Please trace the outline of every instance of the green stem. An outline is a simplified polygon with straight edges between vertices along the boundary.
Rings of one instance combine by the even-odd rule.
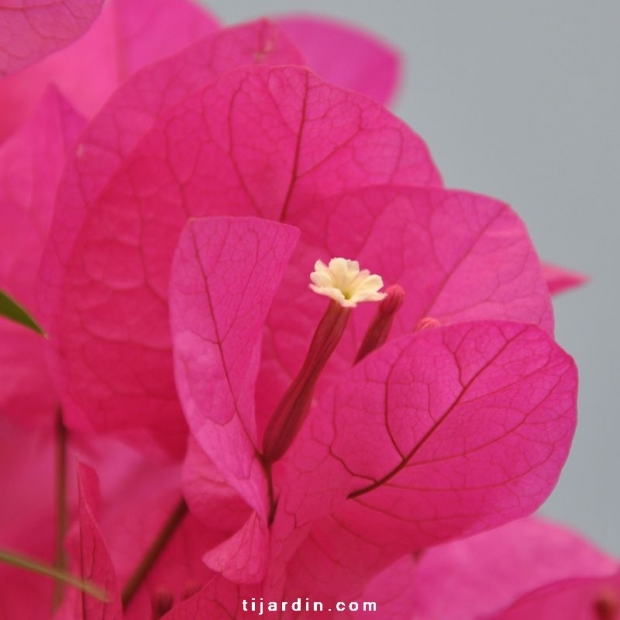
[[[159,533],[139,564],[127,582],[122,592],[122,601],[123,609],[127,608],[136,593],[161,555],[170,540],[188,513],[188,507],[183,497],[177,504],[162,527]]]
[[[90,582],[76,577],[66,572],[55,567],[44,564],[26,556],[12,552],[0,549],[0,562],[25,570],[46,576],[63,583],[74,587],[102,601],[106,602],[108,597],[105,591]]]
[[[61,410],[59,409],[56,422],[56,522],[54,568],[61,572],[66,571],[66,556],[64,548],[64,541],[68,526],[67,483],[67,430],[63,423]],[[64,590],[64,582],[58,579],[54,584],[53,599],[53,609],[57,609],[62,601]]]

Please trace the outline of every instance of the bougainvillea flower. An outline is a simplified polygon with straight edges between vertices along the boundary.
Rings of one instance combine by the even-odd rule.
[[[313,416],[279,469],[275,463],[273,485],[279,486],[280,502],[271,534],[295,546],[291,531],[331,511],[335,514],[318,522],[295,556],[291,582],[299,589],[311,581],[313,593],[336,587],[342,592],[359,586],[356,580],[375,572],[409,550],[496,525],[534,510],[551,490],[565,458],[574,426],[575,373],[572,362],[541,330],[521,325],[485,321],[420,332],[394,341],[360,363],[351,371],[339,370],[341,382]],[[255,510],[237,536],[207,557],[208,564],[239,582],[259,580],[275,557],[268,554],[268,481],[260,464],[256,410],[262,403],[251,379],[258,374],[261,324],[290,249],[292,230],[257,220],[204,220],[194,223],[181,238],[171,284],[178,386],[194,436],[228,481]],[[518,290],[532,294],[532,280],[508,279],[514,265],[522,275],[526,256],[536,259],[519,222],[504,206],[502,218],[495,203],[462,209],[463,194],[450,209],[447,191],[402,190],[391,206],[375,188],[364,192],[368,211],[371,194],[380,196],[385,220],[391,214],[406,236],[405,222],[423,222],[424,203],[406,202],[407,193],[441,195],[431,220],[449,222],[452,243],[428,258],[410,270],[398,259],[401,281],[406,282],[435,261],[446,266],[455,247],[467,248],[451,274],[452,292],[446,285],[446,272],[429,295],[438,317],[449,322],[451,295],[469,280],[469,268],[476,268],[477,280],[464,319],[489,312],[489,284],[506,272],[515,305],[505,300],[498,313],[525,312],[544,325],[549,317],[532,303],[524,304]],[[283,282],[284,296],[273,303],[298,330],[304,319],[295,302],[305,288],[295,257],[289,283]],[[363,239],[362,257],[379,265],[379,248],[395,238],[377,226]],[[393,394],[395,419],[385,427],[384,380]],[[333,227],[325,230],[328,239],[344,230],[336,209],[331,209]],[[415,300],[400,311],[414,326],[420,309]],[[484,232],[455,227],[459,217],[478,224]],[[482,215],[488,209],[497,228],[487,226]],[[437,411],[429,409],[429,393],[437,395]],[[410,388],[404,378],[414,376],[422,383]],[[465,240],[469,233],[479,244],[474,250]],[[539,272],[538,286],[544,301],[545,284]],[[488,282],[477,257],[487,261]],[[288,334],[286,319],[281,319],[280,330]],[[398,440],[398,429],[413,428]],[[251,546],[253,562],[242,556]],[[477,291],[484,291],[484,301],[476,302]],[[494,415],[501,415],[501,424],[491,424]],[[347,348],[352,363],[355,345]],[[343,338],[341,353],[348,352]],[[448,387],[451,372],[455,386]],[[271,338],[280,336],[272,327]]]
[[[53,83],[84,116],[90,117],[98,110],[117,86],[143,66],[174,53],[216,29],[218,23],[206,11],[188,0],[159,0],[155,2],[136,2],[132,0],[111,0],[105,4],[93,27],[79,40],[72,45],[25,69],[0,81],[0,106],[3,112],[0,122],[0,140],[4,139],[31,114],[48,85]],[[52,5],[80,5],[76,15],[85,15],[88,6],[102,3],[78,1],[51,2]],[[46,24],[47,29],[58,29],[61,22],[55,19]],[[3,13],[19,14],[20,11],[5,9]],[[38,11],[50,11],[49,3]]]
[[[438,175],[421,140],[384,109],[357,94],[331,87],[303,68],[246,69],[213,79],[240,62],[282,63],[285,57],[299,58],[285,40],[277,44],[277,29],[261,23],[223,32],[140,75],[116,95],[86,134],[59,190],[56,222],[44,264],[45,304],[54,314],[49,330],[62,362],[64,405],[69,419],[86,414],[98,430],[122,429],[151,436],[163,448],[178,455],[184,452],[186,431],[174,387],[167,312],[165,304],[170,261],[176,241],[188,215],[257,213],[267,217],[288,217],[317,198],[341,189],[390,181],[420,184],[438,183]],[[136,173],[149,187],[148,212],[139,204],[147,197],[142,190],[131,191],[127,175]],[[202,109],[209,110],[207,125],[201,122]],[[152,196],[154,179],[164,183]],[[92,286],[77,273],[84,270],[92,281]],[[261,124],[249,119],[260,110]],[[163,137],[171,130],[181,132],[174,138]],[[88,290],[73,285],[79,280]],[[119,131],[132,123],[132,131]]]
[[[282,20],[284,30],[299,37],[302,54],[278,27],[265,21],[215,33],[176,55],[142,69],[119,89],[82,135],[60,184],[54,225],[41,270],[40,317],[51,338],[56,385],[34,409],[51,411],[59,397],[74,445],[91,445],[77,431],[115,432],[145,453],[179,459],[185,452],[188,425],[192,436],[184,470],[185,493],[193,515],[179,496],[179,464],[151,466],[125,447],[102,449],[105,458],[93,458],[104,485],[100,510],[95,472],[78,465],[76,525],[67,542],[74,572],[106,588],[111,598],[107,605],[72,592],[59,616],[108,618],[160,616],[178,604],[179,619],[209,610],[234,618],[244,597],[372,597],[385,603],[384,617],[405,617],[416,594],[410,583],[418,568],[411,552],[490,528],[533,511],[554,486],[574,431],[576,375],[571,359],[553,342],[553,320],[545,277],[523,225],[507,206],[489,198],[446,190],[423,142],[377,102],[324,81],[305,67],[306,59],[326,77],[385,101],[395,84],[395,60],[359,35],[325,23]],[[59,64],[58,84],[75,80],[91,52],[104,60],[96,89],[83,80],[71,94],[90,116],[123,77],[215,27],[189,4],[163,1],[147,16],[135,2],[110,2],[75,60]],[[59,170],[80,119],[52,92],[61,114],[41,112],[23,131],[38,146],[33,127],[51,128],[52,167],[47,170],[15,135],[7,147],[44,174],[40,189],[27,174],[7,176],[6,186],[30,226],[23,248],[16,233],[8,260],[25,258],[23,273],[8,262],[7,278],[24,273],[24,299],[32,297],[32,272],[39,259]],[[330,31],[330,49],[353,51],[357,62],[350,72],[317,51],[315,34]],[[33,101],[43,81],[26,71],[3,85],[7,100],[29,91]],[[135,570],[163,528],[172,538],[134,589]],[[172,13],[181,25],[163,47],[154,44],[170,27]],[[36,514],[47,523],[38,534],[50,534],[51,509]],[[369,79],[372,67],[384,69],[384,80]],[[13,399],[23,377],[17,376],[7,393]],[[13,581],[21,592],[38,578]],[[21,536],[33,525],[30,513],[20,526]],[[4,522],[8,543],[16,533]]]
[[[213,68],[178,70],[192,49],[141,74],[128,91],[120,91],[86,133],[59,192],[58,216],[42,278],[49,285],[50,325],[68,418],[86,415],[96,429],[121,431],[179,454],[185,447],[185,429],[177,397],[178,387],[193,435],[225,480],[252,509],[239,531],[205,558],[209,567],[236,581],[280,583],[284,567],[307,587],[358,591],[368,579],[408,551],[491,527],[531,512],[549,493],[564,462],[574,427],[575,372],[571,360],[551,341],[552,317],[546,282],[524,227],[505,205],[483,197],[435,189],[441,180],[421,140],[380,106],[357,94],[328,85],[303,68],[247,68],[219,75]],[[270,416],[301,364],[326,302],[307,290],[308,267],[336,256],[351,258],[406,292],[403,306],[393,319],[392,340],[351,369],[374,309],[356,308],[339,346],[323,371],[309,419],[283,459],[273,463],[271,484],[257,454]],[[210,240],[202,257],[184,234],[170,285],[172,255],[188,216],[251,215],[295,224],[302,237],[287,269],[287,252],[292,251],[292,229],[254,219],[252,233],[245,219],[215,231],[206,219],[196,238]],[[174,298],[173,326],[178,384],[173,383],[167,296],[197,286],[183,279],[192,274],[204,288],[205,277],[217,278],[220,308],[194,298]],[[137,91],[138,78],[161,85],[133,132],[119,131],[138,115],[124,97]],[[270,26],[261,24],[220,33],[204,45],[253,41]],[[396,405],[368,426],[387,386]],[[302,570],[308,565],[327,568],[323,582]],[[441,327],[410,334],[428,316]],[[241,349],[228,351],[218,339],[228,333]],[[249,273],[263,286],[250,296]],[[413,372],[421,383],[410,386],[403,380]],[[216,355],[199,348],[216,341]],[[259,238],[279,249],[251,245]],[[284,46],[270,44],[273,55],[284,52]],[[241,364],[232,373],[228,356]],[[368,453],[382,455],[366,463]]]
[[[32,311],[36,307],[35,296],[36,276],[43,248],[51,222],[55,193],[67,153],[71,151],[84,122],[57,90],[50,89],[33,117],[8,140],[0,145],[0,240],[3,250],[0,256],[0,288],[13,296],[21,305]],[[1,318],[0,323],[0,413],[28,426],[39,426],[50,422],[58,404],[54,388],[45,364],[44,351],[47,342],[37,334]]]
[[[64,48],[86,32],[101,10],[103,0],[54,0],[44,3],[23,3],[13,6],[0,6],[0,78],[25,67],[55,51]]]
[[[339,382],[320,399],[283,461],[272,463],[260,441],[260,408],[265,406],[254,383],[264,365],[275,368],[261,336],[276,289],[286,294],[275,298],[273,309],[279,310],[279,329],[266,323],[270,340],[305,331],[298,319],[307,285],[300,278],[300,254],[293,255],[289,269],[283,271],[298,233],[290,227],[256,219],[207,218],[190,223],[180,240],[171,278],[171,312],[179,394],[194,437],[212,461],[253,510],[239,533],[205,557],[209,566],[235,582],[280,581],[278,564],[290,560],[288,581],[292,590],[354,592],[371,576],[407,552],[504,523],[534,510],[552,489],[567,454],[574,427],[576,375],[572,362],[541,328],[486,319],[489,314],[530,313],[531,320],[549,328],[545,283],[538,268],[541,305],[522,301],[533,294],[535,277],[520,279],[536,259],[521,223],[507,208],[487,199],[439,190],[362,190],[368,212],[372,196],[379,196],[384,220],[394,219],[404,237],[416,231],[423,252],[424,209],[434,225],[447,224],[445,245],[436,238],[434,254],[413,262],[412,274],[399,255],[385,249],[385,239],[396,240],[376,225],[361,239],[360,260],[378,274],[380,266],[405,283],[418,279],[417,291],[429,297],[403,304],[400,316],[410,312],[410,330],[430,306],[446,326],[397,337],[347,371],[336,372]],[[336,246],[346,247],[350,231],[344,228],[330,199],[332,219],[324,233]],[[356,345],[342,338],[338,353],[353,363]],[[433,262],[448,269],[437,288],[431,287]],[[467,283],[469,287],[462,324],[455,304]],[[306,318],[318,307],[307,299]],[[502,298],[499,311],[491,301],[495,294]],[[462,206],[467,198],[473,202],[467,211]],[[417,247],[412,236],[404,246]],[[307,252],[302,233],[300,252]],[[469,226],[456,226],[463,217]]]
[[[415,581],[416,596],[415,610],[421,620],[494,618],[506,608],[537,590],[560,583],[594,579],[605,580],[618,571],[617,561],[601,551],[580,536],[560,525],[536,519],[522,519],[488,532],[426,550],[419,561]],[[558,611],[553,618],[579,618]],[[533,613],[527,618],[543,618],[539,613]]]

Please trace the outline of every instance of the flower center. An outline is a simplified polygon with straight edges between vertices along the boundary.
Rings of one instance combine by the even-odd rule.
[[[312,282],[309,286],[315,293],[329,297],[337,302],[343,307],[355,307],[358,303],[372,301],[382,301],[387,295],[378,291],[383,287],[382,278],[378,275],[373,275],[367,270],[360,270],[358,262],[338,257],[330,260],[329,265],[325,265],[320,259],[315,264],[315,269],[310,277]]]

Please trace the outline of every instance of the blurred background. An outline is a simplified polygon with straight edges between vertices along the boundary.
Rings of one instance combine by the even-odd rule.
[[[525,221],[542,258],[586,273],[592,280],[586,287],[556,298],[557,339],[575,358],[580,369],[580,422],[571,455],[557,488],[541,512],[575,527],[616,555],[620,555],[620,321],[620,184],[620,3],[616,0],[467,0],[385,0],[202,0],[226,24],[276,13],[310,12],[338,18],[374,32],[401,52],[404,59],[403,82],[393,110],[427,141],[448,186],[488,194],[510,203]]]

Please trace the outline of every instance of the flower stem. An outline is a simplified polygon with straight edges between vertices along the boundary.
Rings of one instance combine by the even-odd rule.
[[[273,485],[272,467],[272,463],[267,462],[263,462],[263,465],[267,480],[268,488],[268,497],[269,505],[268,524],[271,525],[275,517],[276,507],[277,509],[277,503],[275,499]]]
[[[88,581],[75,577],[68,573],[53,566],[49,566],[29,557],[9,551],[4,550],[0,550],[0,562],[31,572],[50,577],[65,584],[75,587],[96,598],[103,601],[107,601],[107,595],[105,591]]]
[[[181,498],[162,527],[159,533],[135,570],[127,582],[122,592],[122,601],[123,609],[127,608],[136,593],[161,555],[170,540],[188,513],[188,508],[185,500]]]
[[[280,401],[270,419],[264,433],[262,454],[264,463],[275,463],[285,454],[300,430],[309,412],[316,384],[321,373],[337,346],[343,334],[351,313],[351,308],[343,307],[336,302],[331,302],[316,330],[303,365]]]
[[[68,525],[67,484],[67,431],[62,419],[62,413],[59,407],[57,415],[55,432],[56,462],[56,523],[54,568],[61,572],[66,570],[66,556],[64,548],[64,541]],[[56,579],[53,592],[53,609],[57,609],[62,601],[64,590],[64,582]]]

